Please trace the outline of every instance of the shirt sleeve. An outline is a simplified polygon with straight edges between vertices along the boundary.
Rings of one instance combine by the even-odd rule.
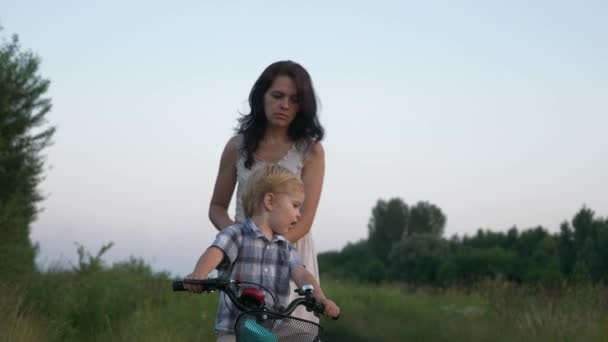
[[[232,265],[238,257],[238,252],[241,239],[242,241],[242,232],[239,225],[234,225],[224,229],[218,233],[215,240],[211,246],[216,247],[222,250],[229,261]]]
[[[295,269],[301,266],[305,266],[302,262],[294,247],[290,244],[289,245],[289,269],[290,273]]]

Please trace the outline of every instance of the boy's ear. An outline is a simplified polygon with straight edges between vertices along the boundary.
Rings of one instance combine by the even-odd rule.
[[[263,205],[266,211],[270,211],[272,210],[275,197],[273,193],[266,193],[263,198]]]

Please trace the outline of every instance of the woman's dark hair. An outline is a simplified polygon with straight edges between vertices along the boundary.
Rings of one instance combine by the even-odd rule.
[[[293,80],[296,86],[299,106],[299,110],[288,128],[288,136],[301,148],[303,143],[307,149],[312,143],[322,140],[324,135],[324,130],[318,119],[317,112],[317,100],[310,75],[300,64],[288,60],[273,63],[264,70],[253,86],[249,95],[250,113],[239,118],[239,125],[236,130],[238,134],[242,134],[244,138],[240,153],[245,154],[245,168],[250,169],[254,162],[254,154],[264,134],[267,124],[264,106],[264,95],[278,76],[288,76]]]

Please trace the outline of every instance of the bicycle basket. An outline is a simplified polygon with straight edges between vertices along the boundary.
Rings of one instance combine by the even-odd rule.
[[[322,328],[316,323],[294,317],[282,315],[257,310],[255,311],[247,311],[238,316],[235,326],[236,342],[281,342],[285,341],[302,342],[314,342],[319,341]]]

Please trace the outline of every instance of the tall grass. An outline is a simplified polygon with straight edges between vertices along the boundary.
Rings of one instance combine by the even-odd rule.
[[[481,296],[463,294],[459,292],[438,292],[433,289],[423,289],[411,288],[401,285],[388,285],[372,286],[322,279],[324,291],[332,296],[341,307],[343,313],[339,321],[326,321],[325,328],[330,336],[339,336],[347,333],[356,337],[358,341],[394,341],[413,340],[417,341],[474,340],[479,336],[486,335],[478,324],[488,309]]]
[[[212,328],[217,300],[216,296],[192,296],[171,293],[169,277],[165,274],[153,274],[137,260],[115,266],[111,269],[92,272],[79,272],[60,270],[49,271],[34,279],[30,285],[25,301],[47,318],[48,325],[59,332],[57,340],[103,341],[144,341],[201,340],[213,337]]]
[[[58,331],[50,326],[45,318],[37,313],[29,306],[25,302],[25,289],[16,284],[0,283],[0,341],[44,341],[53,340],[56,338]]]
[[[334,280],[324,277],[322,283],[325,292],[342,307],[342,317],[337,321],[322,319],[327,334],[324,341],[532,341],[608,341],[608,289],[594,286],[560,286],[552,289],[519,286],[499,281],[482,283],[474,288],[455,288],[443,289],[412,287],[399,284],[369,285]],[[172,293],[169,275],[162,273],[154,273],[142,260],[132,259],[112,267],[89,267],[92,263],[85,263],[72,270],[56,268],[35,275],[27,282],[19,284],[0,283],[0,341],[215,341],[213,329],[219,294],[192,295],[187,293]]]
[[[488,321],[499,329],[506,331],[515,339],[525,339],[561,341],[608,341],[608,288],[603,286],[586,284],[555,284],[551,287],[541,286],[519,286],[505,282],[488,282],[479,287],[479,291],[485,294],[490,309]]]
[[[325,326],[330,336],[352,335],[354,341],[403,341],[407,340],[442,341],[608,341],[608,289],[599,286],[583,285],[568,285],[552,288],[521,286],[501,281],[483,282],[472,290],[468,288],[453,288],[445,289],[409,287],[402,285],[388,285],[374,286],[323,280],[324,289],[340,304],[344,313],[338,322],[326,322]]]
[[[0,295],[0,341],[172,341],[213,340],[215,336],[212,329],[218,300],[217,295],[196,296],[183,293],[178,294],[172,293],[168,275],[164,273],[153,273],[143,261],[136,259],[117,264],[110,268],[94,266],[96,261],[95,256],[92,261],[82,263],[74,270],[55,268],[35,275],[28,281],[21,284],[2,284]]]

